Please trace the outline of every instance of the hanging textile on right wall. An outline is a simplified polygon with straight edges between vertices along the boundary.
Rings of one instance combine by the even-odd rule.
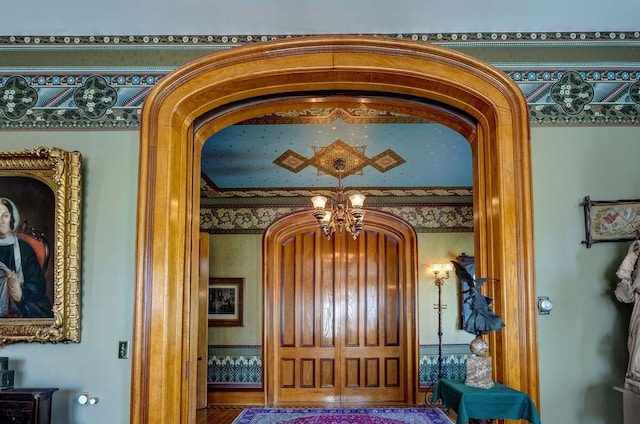
[[[602,201],[592,201],[589,196],[585,196],[581,205],[584,209],[585,229],[585,234],[586,240],[582,241],[588,249],[593,243],[628,241],[636,239],[636,230],[640,227],[640,199],[626,200]]]

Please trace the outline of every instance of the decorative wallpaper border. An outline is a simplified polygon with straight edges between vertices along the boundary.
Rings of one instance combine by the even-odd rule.
[[[282,190],[272,189],[239,191],[231,190],[218,192],[212,189],[206,184],[206,179],[201,179],[200,230],[212,234],[262,234],[273,221],[292,213],[306,210],[311,213],[310,197],[316,193],[300,189]],[[418,233],[436,233],[473,232],[473,208],[472,189],[465,187],[437,187],[433,188],[368,188],[362,192],[368,197],[367,209],[375,209],[398,216],[411,224]]]
[[[215,48],[222,49],[249,43],[254,43],[278,40],[295,37],[312,36],[311,34],[280,34],[210,35],[108,35],[78,36],[70,35],[62,36],[26,35],[0,36],[0,49],[25,49],[96,48],[159,48],[173,47],[190,48]],[[361,34],[371,36],[421,41],[448,46],[506,45],[515,46],[524,45],[533,46],[564,45],[595,45],[603,43],[622,45],[633,45],[640,42],[640,31],[572,31],[570,32],[467,32],[445,33],[411,33]]]
[[[141,107],[149,92],[172,69],[160,70],[130,69],[118,71],[102,69],[71,70],[67,69],[25,70],[0,68],[0,130],[78,130],[97,129],[102,130],[135,129],[139,127]],[[508,75],[522,91],[528,104],[532,126],[608,126],[615,125],[630,126],[639,124],[640,100],[640,63],[628,65],[594,66],[578,65],[571,66],[549,65],[495,65]]]
[[[263,206],[220,206],[200,205],[200,231],[207,232],[211,234],[263,234],[269,225],[276,220],[292,213],[307,210],[311,213],[311,207]],[[419,233],[434,233],[473,232],[473,205],[407,205],[405,206],[382,206],[368,207],[398,216],[408,222]]]

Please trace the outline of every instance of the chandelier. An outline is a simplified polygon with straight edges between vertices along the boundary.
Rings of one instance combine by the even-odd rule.
[[[320,195],[310,198],[314,208],[313,215],[316,219],[323,234],[329,239],[337,230],[340,235],[344,229],[356,240],[364,226],[363,219],[365,212],[362,208],[365,200],[365,196],[359,193],[353,194],[348,197],[352,207],[350,207],[346,201],[345,196],[342,186],[342,175],[346,166],[345,160],[339,158],[334,161],[334,167],[338,174],[338,186],[337,191],[331,200],[330,208],[326,208],[328,198]]]

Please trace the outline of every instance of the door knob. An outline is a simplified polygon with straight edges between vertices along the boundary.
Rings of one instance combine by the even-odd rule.
[[[542,296],[538,297],[538,306],[539,314],[542,315],[548,315],[553,308],[554,306],[553,302],[546,296]]]

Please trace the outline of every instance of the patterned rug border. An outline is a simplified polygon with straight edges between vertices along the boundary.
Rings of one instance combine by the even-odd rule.
[[[353,421],[354,424],[371,422],[376,424],[391,423],[426,424],[452,424],[453,422],[441,409],[433,407],[389,407],[367,408],[323,408],[314,407],[310,408],[250,408],[243,410],[239,416],[234,420],[232,424],[252,424],[301,423],[326,424],[335,423],[332,419],[337,415],[346,418],[350,416],[353,418],[365,415],[371,417],[371,420],[361,421],[363,420]],[[325,421],[319,418],[324,415],[328,419]],[[352,423],[352,421],[341,421],[339,423]]]

